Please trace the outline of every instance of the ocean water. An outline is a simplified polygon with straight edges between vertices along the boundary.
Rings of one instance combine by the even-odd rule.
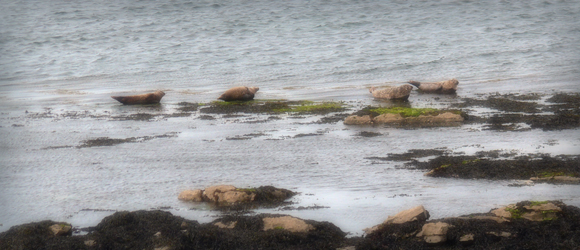
[[[424,204],[434,217],[454,216],[472,212],[485,212],[491,208],[526,199],[560,199],[570,204],[580,205],[577,187],[544,185],[516,189],[507,187],[508,182],[436,179],[423,177],[421,172],[399,169],[396,163],[375,163],[365,158],[405,152],[410,149],[443,147],[453,151],[472,153],[479,150],[515,150],[522,153],[579,154],[580,140],[578,130],[547,132],[538,131],[497,133],[466,127],[402,131],[390,128],[346,128],[343,124],[304,125],[291,118],[264,124],[239,123],[232,119],[202,121],[196,117],[161,119],[150,122],[102,120],[97,115],[114,115],[144,112],[161,113],[171,112],[179,102],[205,102],[214,100],[227,88],[240,85],[260,86],[257,99],[336,100],[366,104],[373,103],[367,89],[370,85],[397,85],[409,80],[434,81],[456,78],[460,81],[459,98],[491,93],[529,93],[580,92],[580,3],[573,1],[253,1],[14,1],[0,0],[0,137],[0,232],[13,225],[46,219],[69,221],[78,226],[91,226],[113,211],[162,208],[191,219],[209,221],[220,213],[177,201],[178,191],[218,184],[230,184],[242,187],[272,185],[301,192],[293,201],[302,206],[323,205],[329,209],[283,212],[309,219],[328,220],[354,235],[361,235],[361,229],[379,223],[389,215],[418,204]],[[158,109],[122,107],[108,96],[147,92],[159,89],[167,93]],[[161,135],[172,132],[179,136],[107,147],[75,148],[81,141],[100,137],[123,138]],[[413,106],[431,106],[433,100],[413,94],[409,100]],[[83,119],[59,118],[59,114],[73,111],[91,114]],[[363,139],[352,135],[362,131],[379,132],[384,136]],[[226,138],[260,132],[265,136],[241,141]],[[322,136],[287,139],[300,133],[316,133]],[[45,118],[29,117],[29,113],[44,112]]]

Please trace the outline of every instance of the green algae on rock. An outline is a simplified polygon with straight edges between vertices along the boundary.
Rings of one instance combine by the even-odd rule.
[[[206,106],[200,108],[200,112],[205,113],[225,114],[238,113],[285,113],[308,114],[326,114],[336,112],[340,112],[346,110],[345,104],[341,102],[326,102],[300,101],[274,100],[254,100],[250,101],[237,101],[227,102],[215,101],[210,103]]]
[[[344,120],[344,125],[365,125],[392,124],[402,126],[419,127],[459,126],[464,120],[467,115],[458,110],[442,110],[430,108],[414,108],[404,107],[378,108],[369,106],[355,113]]]

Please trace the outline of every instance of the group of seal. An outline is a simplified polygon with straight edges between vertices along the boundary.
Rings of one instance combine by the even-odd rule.
[[[459,81],[455,79],[443,81],[437,82],[425,82],[409,81],[408,83],[418,88],[421,92],[430,93],[452,94],[456,92]],[[376,87],[371,87],[368,91],[372,93],[373,97],[378,99],[401,100],[407,100],[413,87],[409,85],[401,85],[396,87],[390,87],[383,89],[376,89]]]
[[[126,96],[110,96],[114,99],[125,105],[135,105],[156,104],[160,103],[160,101],[165,94],[163,91],[154,91],[156,92],[146,94]],[[252,100],[255,94],[259,89],[258,87],[233,87],[222,94],[218,99],[225,101],[245,101]]]
[[[369,90],[373,97],[379,99],[402,100],[407,100],[413,87],[411,85],[416,86],[420,91],[428,93],[441,93],[446,94],[455,93],[459,82],[455,79],[436,82],[425,82],[409,81],[409,85],[404,85],[382,89],[376,89],[376,87],[371,87]],[[126,96],[110,96],[114,99],[125,105],[132,105],[155,104],[159,103],[161,99],[165,94],[163,91],[156,91],[156,92],[138,95]],[[231,101],[246,101],[253,100],[256,93],[259,89],[258,87],[250,87],[240,86],[231,88],[224,92],[218,99],[228,102]]]

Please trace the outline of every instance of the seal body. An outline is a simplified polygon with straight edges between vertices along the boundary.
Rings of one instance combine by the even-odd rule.
[[[428,83],[424,82],[411,81],[407,82],[415,86],[420,90],[424,92],[431,93],[435,93],[452,94],[456,92],[459,81],[455,79],[451,79],[451,80],[442,81],[438,82],[432,82]]]
[[[249,87],[242,86],[238,87],[235,87],[231,88],[226,91],[218,98],[219,100],[228,101],[246,101],[251,100],[253,99],[255,94],[259,89],[258,87]]]
[[[125,105],[136,105],[151,104],[155,104],[159,103],[162,98],[165,94],[163,91],[156,91],[156,92],[138,95],[126,96],[110,96],[114,99]]]
[[[405,100],[407,100],[413,87],[409,85],[401,85],[401,86],[385,88],[386,89],[376,89],[375,87],[371,87],[369,90],[370,93],[372,93],[373,97],[379,99]]]

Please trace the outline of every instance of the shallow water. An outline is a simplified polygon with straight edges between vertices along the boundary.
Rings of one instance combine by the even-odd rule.
[[[538,93],[548,95],[559,92],[580,92],[579,5],[573,1],[481,2],[457,1],[389,2],[364,1],[335,3],[312,1],[236,3],[135,1],[131,3],[104,3],[89,1],[1,2],[0,49],[0,169],[0,232],[13,225],[47,219],[68,221],[79,227],[93,226],[114,211],[160,208],[205,223],[220,215],[205,206],[177,201],[177,194],[183,190],[225,184],[246,187],[271,185],[300,192],[292,206],[324,206],[328,209],[281,211],[261,208],[255,212],[291,214],[301,218],[330,221],[353,235],[360,235],[363,228],[373,226],[394,213],[423,203],[434,218],[481,212],[516,201],[557,199],[580,207],[578,186],[542,184],[528,187],[507,187],[512,181],[458,180],[423,177],[423,172],[398,168],[401,162],[376,162],[366,158],[419,149],[443,148],[468,154],[495,149],[520,153],[580,154],[579,130],[506,132],[482,130],[480,125],[409,130],[383,127],[354,127],[341,124],[313,124],[320,116],[294,117],[290,115],[263,123],[245,123],[268,119],[268,114],[226,118],[214,114],[215,120],[199,120],[199,112],[187,117],[161,117],[175,112],[179,102],[210,102],[231,85],[260,85],[257,99],[324,100],[343,101],[355,110],[366,105],[388,105],[371,99],[367,88],[372,85],[395,85],[408,80],[433,81],[456,77],[460,83],[457,97],[412,94],[409,101],[412,107],[446,107],[464,97],[475,97],[491,93]],[[167,93],[160,106],[131,107],[118,104],[109,96],[151,91],[160,88]],[[78,148],[84,141],[101,137],[138,138],[138,142],[99,147]],[[152,121],[113,119],[139,113],[158,114]],[[383,134],[376,137],[355,137],[361,130]],[[487,115],[493,111],[479,108],[470,112]],[[227,140],[250,134],[260,134],[245,140]]]

